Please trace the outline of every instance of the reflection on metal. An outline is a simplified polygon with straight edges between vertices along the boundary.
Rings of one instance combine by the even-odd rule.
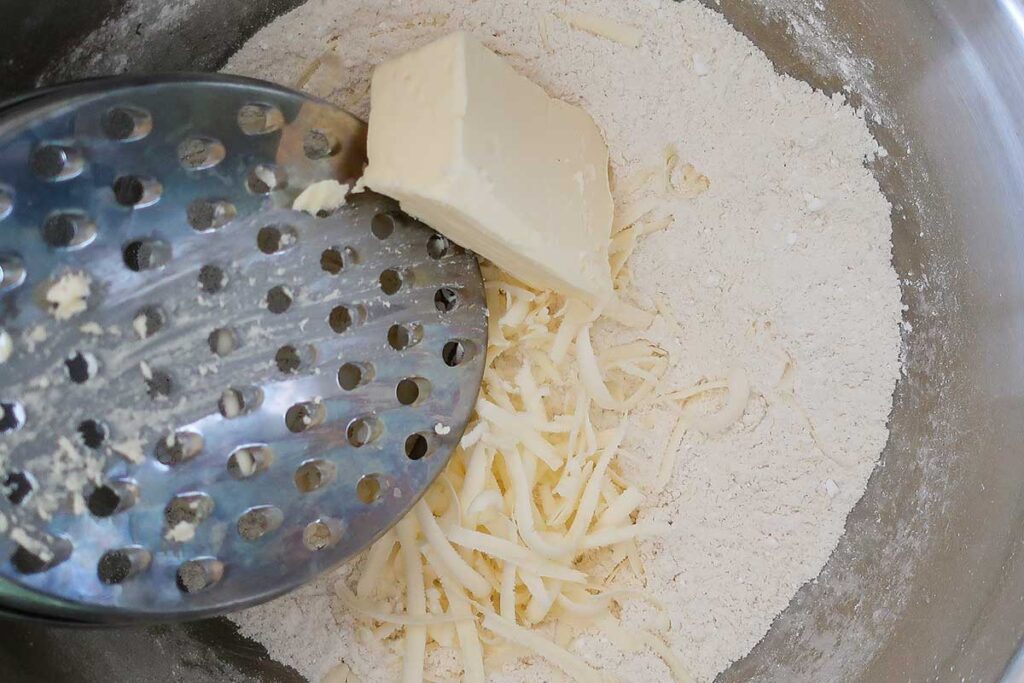
[[[288,208],[305,185],[328,177],[351,183],[361,173],[365,156],[365,124],[343,112],[285,89],[240,78],[166,78],[97,81],[51,90],[0,109],[0,182],[12,204],[0,234],[5,289],[0,294],[0,325],[16,338],[13,358],[0,368],[0,394],[9,428],[0,434],[9,472],[39,473],[18,494],[0,497],[0,513],[29,539],[0,534],[0,610],[75,621],[115,622],[204,616],[254,604],[301,584],[363,549],[412,505],[443,468],[472,410],[484,366],[482,354],[455,368],[445,363],[443,349],[454,338],[486,345],[485,295],[475,256],[455,248],[439,259],[429,249],[437,233],[400,212],[394,201],[362,192],[329,216],[313,216]],[[34,460],[64,447],[104,459],[78,504]],[[58,321],[40,304],[65,273],[86,274],[91,285],[67,321]],[[440,421],[458,426],[428,458],[412,459],[405,452],[406,439]],[[431,390],[407,407],[396,398],[395,387],[407,377],[421,378]],[[415,330],[417,343],[397,351],[387,340],[393,326]],[[408,273],[401,289],[385,296],[379,285],[382,272]],[[439,312],[434,300],[439,287],[458,292],[458,306]],[[384,240],[371,229],[385,215],[394,227]],[[361,369],[356,382],[341,384],[342,367]],[[41,516],[35,503],[48,497],[58,506]],[[340,306],[349,314],[342,330],[335,319]],[[54,222],[57,210],[77,218]],[[84,225],[89,239],[75,240]]]

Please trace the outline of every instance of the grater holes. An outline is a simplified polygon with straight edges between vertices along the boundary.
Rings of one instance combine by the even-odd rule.
[[[98,362],[93,354],[86,352],[76,352],[65,359],[65,368],[68,378],[74,383],[79,384],[83,384],[93,378],[98,373]]]
[[[287,187],[287,176],[283,170],[275,166],[267,164],[259,164],[252,168],[247,177],[246,184],[247,189],[253,194],[260,195],[265,195],[277,190]]]
[[[395,324],[390,327],[387,336],[388,342],[392,349],[400,351],[405,350],[414,346],[422,340],[423,330],[421,325],[414,323],[407,324]]]
[[[0,254],[0,293],[11,290],[21,285],[27,277],[27,273],[19,256],[10,253],[6,254]]]
[[[90,493],[86,500],[87,509],[94,517],[105,518],[132,507],[138,499],[138,486],[134,481],[127,479],[118,479],[96,487]]]
[[[372,365],[363,363],[346,363],[339,368],[338,377],[338,383],[341,388],[346,391],[351,391],[370,382],[374,377],[374,370]]]
[[[218,409],[221,415],[227,419],[231,419],[254,412],[262,404],[263,392],[259,387],[252,387],[236,388],[232,387],[223,392],[218,402]]]
[[[171,260],[172,251],[170,245],[163,241],[151,239],[144,239],[130,242],[123,247],[122,255],[124,263],[132,272],[140,272],[162,268]]]
[[[186,210],[186,217],[190,226],[198,232],[207,232],[219,229],[232,221],[237,215],[237,209],[232,203],[222,200],[199,199],[190,203]]]
[[[236,479],[246,479],[267,470],[273,462],[273,453],[268,447],[261,445],[246,445],[235,449],[228,458],[227,469],[230,475]]]
[[[242,105],[237,116],[237,122],[244,135],[261,135],[273,132],[282,128],[285,122],[283,113],[276,106],[260,103]]]
[[[286,410],[285,419],[286,426],[292,433],[301,433],[322,424],[326,417],[326,411],[322,403],[315,401],[308,401],[295,404]]]
[[[269,255],[283,252],[294,246],[298,240],[298,233],[294,227],[285,225],[273,225],[263,227],[258,231],[257,238],[257,246],[262,253]]]
[[[365,504],[372,504],[379,500],[382,489],[380,475],[374,474],[369,474],[362,477],[356,485],[356,494],[360,501]]]
[[[279,371],[286,374],[295,374],[301,369],[313,366],[316,361],[316,351],[314,347],[310,346],[304,346],[284,345],[278,349],[275,355],[275,363]]]
[[[344,525],[340,520],[327,517],[322,517],[308,524],[303,530],[303,543],[310,551],[319,551],[335,545],[343,537]]]
[[[194,594],[208,589],[220,581],[224,572],[224,564],[215,558],[211,557],[200,557],[183,562],[176,571],[176,585],[182,593]]]
[[[465,340],[450,340],[443,345],[442,352],[442,359],[445,364],[450,367],[456,367],[466,362],[475,356],[476,348],[473,343]]]
[[[336,468],[334,464],[324,460],[317,459],[304,462],[299,466],[294,475],[294,483],[298,491],[302,493],[309,493],[321,488],[331,482],[336,476]]]
[[[225,271],[219,266],[212,264],[208,264],[201,267],[197,279],[198,285],[201,291],[207,294],[216,294],[222,291],[227,285],[228,281],[228,277]]]
[[[211,332],[208,338],[208,345],[212,353],[220,357],[226,357],[235,351],[238,346],[238,339],[236,333],[231,328],[217,328]]]
[[[363,447],[375,441],[381,434],[383,430],[380,420],[373,416],[366,416],[353,419],[348,425],[346,431],[346,435],[348,440],[351,445],[357,448]]]
[[[20,402],[14,401],[0,401],[0,435],[12,433],[22,428],[26,420],[26,415],[24,407]]]
[[[84,159],[80,151],[73,147],[59,144],[47,144],[36,148],[30,155],[30,166],[35,174],[44,180],[53,181],[61,181],[73,178],[80,174],[84,168]]]
[[[42,237],[44,242],[51,247],[58,249],[72,249],[86,246],[96,238],[96,224],[81,213],[61,212],[49,216],[42,225]]]
[[[297,372],[301,366],[301,361],[297,349],[289,344],[280,348],[275,355],[275,361],[279,371],[287,374],[291,374]]]
[[[174,391],[175,387],[173,378],[168,371],[160,369],[151,369],[148,376],[144,376],[147,394],[152,400],[166,399],[170,397]]]
[[[153,178],[131,175],[125,175],[117,177],[112,186],[114,197],[118,204],[131,208],[144,208],[155,204],[159,199],[162,193],[162,185]]]
[[[387,295],[394,295],[401,289],[406,279],[402,272],[394,269],[385,269],[379,277],[379,284],[382,291]]]
[[[104,552],[97,564],[97,575],[101,583],[108,585],[117,585],[143,572],[149,568],[152,558],[151,553],[146,549],[136,546],[131,546]]]
[[[102,584],[113,585],[119,584],[128,578],[131,570],[131,562],[129,556],[120,550],[106,552],[100,559],[97,565],[97,575]]]
[[[239,518],[236,525],[238,534],[245,540],[254,541],[278,529],[283,522],[284,516],[282,511],[274,506],[265,505],[252,507],[245,511]]]
[[[155,449],[155,456],[160,463],[170,466],[176,466],[195,457],[202,451],[204,443],[201,435],[195,432],[182,430],[169,434],[158,442]]]
[[[451,244],[449,240],[441,234],[436,233],[427,239],[427,251],[429,256],[436,260],[444,257],[451,251]]]
[[[407,457],[411,460],[419,460],[431,454],[433,450],[433,439],[428,435],[424,433],[415,433],[406,438],[404,446],[404,450]]]
[[[152,118],[149,113],[141,109],[129,107],[116,107],[106,112],[101,119],[101,129],[108,138],[115,141],[126,142],[142,139],[151,132],[153,125]]]
[[[294,298],[293,291],[288,287],[281,284],[270,289],[266,296],[266,305],[268,310],[274,314],[282,314],[289,310],[293,302]]]
[[[355,325],[362,324],[365,320],[365,308],[359,305],[353,306],[338,305],[333,308],[328,317],[328,323],[331,329],[337,334],[342,334]]]
[[[418,405],[424,401],[429,395],[430,391],[430,382],[423,378],[417,377],[401,379],[396,388],[396,397],[400,404],[404,406],[413,406]]]
[[[375,215],[371,222],[371,231],[374,236],[381,240],[385,240],[393,234],[399,219],[397,212],[388,212]]]
[[[133,176],[122,176],[115,180],[113,187],[115,198],[120,204],[128,206],[133,206],[141,201],[145,191],[145,189],[141,179]]]
[[[7,218],[12,213],[14,205],[14,195],[13,190],[5,186],[0,185],[0,220]]]
[[[192,137],[181,142],[177,149],[178,158],[183,168],[195,171],[209,169],[221,162],[226,157],[226,149],[220,141],[207,137]]]
[[[435,293],[434,300],[435,308],[442,313],[448,313],[454,310],[458,304],[458,295],[454,289],[449,287],[441,287]]]
[[[9,560],[17,572],[23,575],[30,575],[44,572],[60,564],[69,558],[72,553],[73,547],[70,541],[62,537],[49,538],[46,544],[40,544],[45,550],[45,554],[34,552],[19,544]]]
[[[330,157],[336,155],[340,150],[340,145],[336,137],[332,134],[321,129],[314,128],[306,132],[303,141],[303,150],[306,157],[311,160],[318,160]]]
[[[208,494],[197,492],[191,492],[175,495],[164,509],[164,521],[168,529],[173,529],[180,524],[185,524],[194,526],[200,524],[211,515],[214,509],[214,501]]]
[[[151,337],[161,330],[165,325],[167,321],[166,315],[162,309],[158,306],[146,306],[139,310],[133,318],[132,326],[137,335],[140,339],[147,339]]]
[[[6,476],[0,489],[9,502],[13,505],[20,505],[26,501],[37,486],[34,478],[29,472],[17,471],[10,473]]]
[[[88,419],[79,423],[77,427],[77,431],[80,441],[89,448],[94,449],[100,448],[109,436],[109,428],[103,423],[93,419]]]
[[[332,275],[337,275],[345,268],[345,260],[342,251],[336,248],[328,248],[321,253],[320,264],[322,270]]]
[[[124,481],[116,481],[98,487],[93,490],[87,500],[87,507],[92,514],[97,517],[107,517],[131,507],[135,504],[137,497],[137,487],[132,483]]]

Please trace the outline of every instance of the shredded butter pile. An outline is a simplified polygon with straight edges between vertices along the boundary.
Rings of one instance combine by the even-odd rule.
[[[642,340],[595,352],[591,339],[592,313],[582,303],[528,287],[488,264],[484,269],[490,319],[487,364],[475,413],[446,471],[409,515],[371,548],[355,586],[339,581],[335,591],[344,603],[363,618],[376,639],[402,638],[403,682],[423,681],[425,652],[434,646],[459,647],[466,681],[485,681],[484,662],[531,652],[542,656],[577,680],[600,681],[604,676],[565,649],[577,626],[616,625],[606,618],[616,599],[642,597],[635,591],[612,587],[624,566],[637,575],[643,573],[634,539],[664,532],[662,525],[634,521],[635,513],[645,498],[640,486],[623,479],[614,461],[629,424],[629,411],[652,397],[670,361],[663,350]],[[640,644],[654,648],[666,660],[679,681],[690,677],[655,631],[629,634]],[[558,623],[554,638],[533,628],[543,623]],[[610,567],[610,571],[588,572],[583,566]]]

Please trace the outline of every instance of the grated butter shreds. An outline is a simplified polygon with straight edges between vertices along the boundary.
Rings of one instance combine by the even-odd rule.
[[[579,12],[559,12],[555,15],[573,27],[599,37],[633,48],[639,47],[643,34],[639,28],[594,13],[577,11]]]
[[[404,682],[421,681],[432,649],[458,645],[466,681],[484,681],[484,665],[502,659],[510,646],[538,654],[576,680],[598,681],[601,675],[563,647],[575,629],[582,630],[608,616],[615,598],[642,597],[613,584],[617,571],[602,577],[588,573],[579,561],[585,553],[601,553],[614,562],[639,569],[634,539],[664,533],[664,526],[634,520],[645,495],[619,473],[616,457],[629,425],[629,411],[637,405],[665,399],[656,390],[670,363],[664,350],[644,340],[596,351],[589,332],[599,316],[580,302],[530,288],[487,263],[484,268],[491,329],[486,368],[476,410],[443,476],[396,528],[371,547],[354,590],[342,581],[337,587],[339,600],[366,622],[367,632],[402,642]],[[678,680],[689,680],[681,663],[666,660]],[[545,630],[557,625],[560,636],[553,641]],[[630,253],[640,231],[631,232],[627,249]],[[599,430],[597,424],[617,426]]]

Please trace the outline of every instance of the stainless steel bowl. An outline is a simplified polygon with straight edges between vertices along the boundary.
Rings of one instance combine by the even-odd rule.
[[[772,57],[777,67],[830,93],[847,87],[853,100],[869,106],[874,131],[890,153],[874,170],[893,205],[895,263],[903,279],[907,306],[906,375],[898,387],[888,447],[866,495],[851,515],[841,545],[817,581],[804,587],[751,654],[722,675],[723,681],[962,681],[1024,680],[1024,656],[1015,659],[1024,630],[1024,311],[1024,87],[1024,0],[832,0],[816,3],[805,0],[707,0]],[[0,96],[43,82],[107,71],[119,65],[138,72],[184,68],[217,68],[256,28],[299,3],[295,0],[196,0],[168,32],[152,33],[146,20],[164,5],[157,0],[78,2],[71,0],[0,0],[0,15],[12,30],[0,44]],[[75,632],[21,623],[0,625],[0,679],[5,680],[246,680],[299,680],[295,673],[270,661],[259,647],[238,637],[225,621],[117,632]],[[110,44],[81,40],[108,17],[122,14],[138,21],[137,35],[116,50],[129,56],[125,66],[89,59]],[[870,68],[844,74],[836,53]],[[79,43],[85,47],[67,69],[55,64]]]

